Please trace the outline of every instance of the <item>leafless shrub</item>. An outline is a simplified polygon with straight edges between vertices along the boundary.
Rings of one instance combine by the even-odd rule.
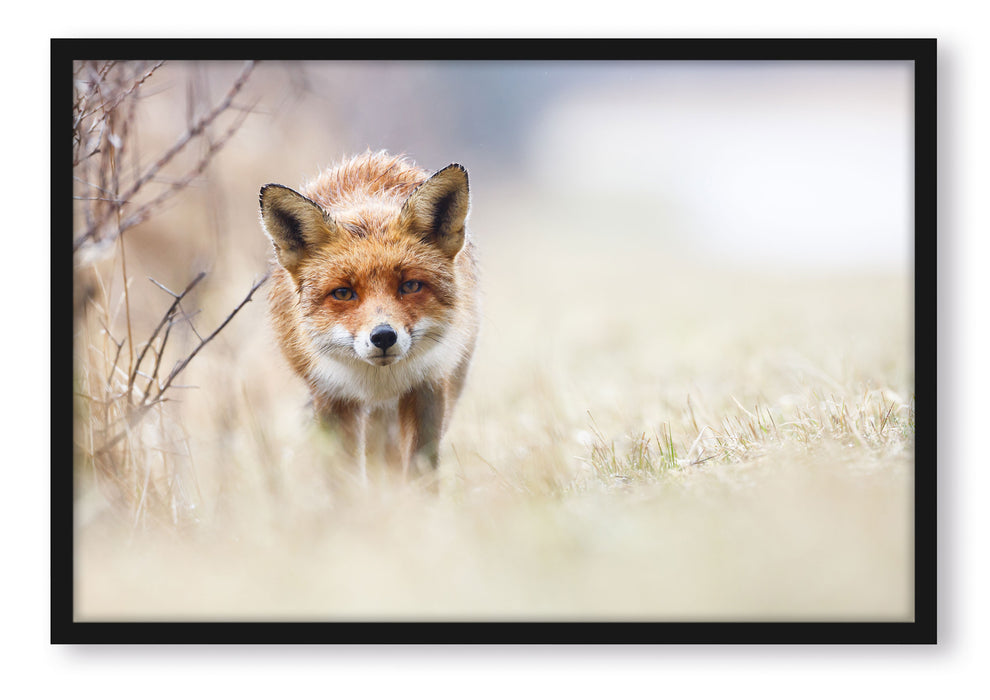
[[[82,62],[77,66],[73,147],[76,183],[89,193],[77,194],[77,198],[89,203],[83,210],[85,215],[82,229],[74,235],[73,250],[78,253],[85,248],[89,255],[104,253],[123,232],[144,221],[170,199],[183,191],[197,176],[201,175],[210,161],[241,126],[248,112],[244,109],[218,139],[211,138],[208,130],[223,113],[231,109],[235,97],[241,92],[255,64],[249,62],[233,82],[225,96],[208,112],[190,121],[184,133],[149,166],[141,168],[138,164],[130,178],[123,177],[123,161],[128,155],[127,140],[140,87],[164,63],[138,64],[109,62],[99,67],[92,62]],[[193,167],[172,181],[157,195],[144,200],[140,196],[172,160],[193,141],[206,138],[207,148]]]
[[[142,92],[164,62],[83,61],[74,66],[73,142],[74,210],[74,300],[76,335],[76,475],[96,479],[108,502],[137,525],[150,518],[179,525],[195,517],[196,488],[189,449],[183,428],[162,409],[173,392],[182,387],[175,381],[196,355],[228,324],[266,279],[256,282],[244,298],[209,335],[201,335],[183,305],[207,273],[201,271],[178,294],[154,280],[140,291],[172,296],[153,331],[141,342],[136,336],[132,320],[133,290],[128,276],[124,233],[153,217],[203,175],[211,161],[239,129],[250,110],[233,106],[253,70],[253,63],[246,64],[217,103],[198,116],[192,114],[173,144],[145,160],[137,149],[135,112]],[[178,324],[189,327],[192,348],[168,346]],[[196,142],[200,151],[191,164],[179,162],[178,154]],[[116,274],[121,278],[120,291],[113,291]]]

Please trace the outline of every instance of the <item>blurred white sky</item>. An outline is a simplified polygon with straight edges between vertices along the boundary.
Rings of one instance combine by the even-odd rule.
[[[737,261],[819,267],[877,267],[907,270],[913,265],[913,65],[907,62],[663,63],[614,68],[625,79],[580,87],[552,105],[531,133],[529,165],[540,183],[588,197],[626,193],[658,201],[658,221],[676,221],[676,235],[687,236],[706,253],[722,255]]]

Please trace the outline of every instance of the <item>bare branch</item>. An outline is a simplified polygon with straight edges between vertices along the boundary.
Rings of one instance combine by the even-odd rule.
[[[179,362],[171,372],[164,385],[159,391],[155,398],[160,398],[169,387],[176,376],[181,373],[198,352],[208,343],[228,324],[244,305],[251,301],[253,294],[269,279],[269,274],[266,274],[256,283],[252,287],[247,295],[216,329],[206,338],[200,342],[198,346],[183,360]]]
[[[159,283],[150,278],[152,282],[163,289],[174,297],[174,300],[145,345],[135,362],[131,375],[128,382],[128,389],[127,393],[129,396],[136,377],[136,373],[141,364],[144,357],[157,335],[173,315],[180,302],[193,288],[197,284],[205,277],[206,272],[200,272],[187,286],[181,294],[176,295]]]
[[[171,321],[167,326],[164,333],[160,347],[155,353],[155,363],[150,376],[142,398],[142,402],[146,401],[150,393],[152,386],[157,378],[162,358],[172,325]]]
[[[179,295],[173,292],[165,286],[153,278],[149,276],[148,280],[154,284],[174,298],[179,298],[183,295]],[[204,272],[200,273],[200,277],[206,274]],[[194,284],[200,280],[196,279],[192,284]]]
[[[184,320],[192,331],[201,342],[203,339],[201,335],[195,327],[192,321],[192,319],[200,313],[200,309],[192,313],[185,313],[180,304],[179,311],[182,312],[181,320]],[[181,319],[174,319],[176,320],[176,322]]]
[[[249,112],[245,111],[239,116],[235,122],[224,134],[219,141],[211,143],[207,151],[200,159],[190,172],[172,183],[167,189],[152,200],[144,204],[135,212],[127,217],[120,225],[120,230],[124,231],[144,222],[152,212],[191,183],[197,177],[201,175],[217,151],[224,147],[229,139],[238,131]]]
[[[81,111],[77,116],[74,125],[75,129],[82,120],[101,110],[107,113],[113,111],[122,101],[136,90],[160,68],[166,61],[160,60],[141,76],[128,88],[124,91],[114,96],[109,103],[103,103],[84,113]],[[112,65],[114,64],[110,63],[105,68],[99,79],[101,82]]]
[[[255,65],[253,61],[247,63],[235,80],[225,96],[215,107],[189,127],[187,131],[117,199],[125,201],[131,200],[137,192],[156,176],[167,164],[195,138],[201,134],[219,115],[230,107],[235,97],[242,89]],[[73,250],[76,251],[109,221],[113,213],[112,211],[105,214],[97,221],[89,226],[74,242]],[[128,227],[121,225],[114,237],[118,236]]]
[[[253,295],[269,278],[268,273],[252,286],[245,298],[238,304],[215,330],[198,344],[188,356],[176,364],[163,385],[160,386],[156,394],[150,399],[146,396],[141,403],[130,411],[124,428],[113,437],[107,440],[95,454],[100,455],[105,454],[124,438],[130,428],[137,424],[152,406],[170,400],[163,395],[171,388],[177,388],[172,384],[176,377],[182,372],[201,349],[220,333],[239,311],[251,300]],[[173,303],[173,308],[192,287],[206,273],[201,273]],[[153,340],[170,314],[166,313],[166,317],[152,336]],[[149,346],[147,345],[141,355],[142,359]],[[133,375],[130,380],[132,386],[134,379]]]

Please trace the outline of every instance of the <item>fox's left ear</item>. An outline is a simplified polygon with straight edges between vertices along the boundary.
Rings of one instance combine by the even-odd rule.
[[[339,231],[334,221],[314,202],[288,187],[270,183],[260,189],[260,209],[262,225],[272,240],[279,263],[295,278],[302,262],[313,255],[314,251],[339,236]]]
[[[459,164],[451,164],[433,175],[416,189],[404,203],[399,219],[402,227],[441,249],[446,254],[453,258],[463,246],[465,235],[465,222],[469,207],[469,190],[467,170]]]

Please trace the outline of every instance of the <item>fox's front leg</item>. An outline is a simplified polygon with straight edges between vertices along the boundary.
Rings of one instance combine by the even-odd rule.
[[[439,456],[439,443],[443,432],[447,405],[447,393],[443,386],[423,385],[402,397],[399,402],[400,451],[403,476],[436,473]]]
[[[316,397],[314,401],[315,412],[321,428],[331,434],[341,444],[351,463],[355,465],[362,484],[367,484],[366,452],[368,412],[362,405],[352,402]]]

